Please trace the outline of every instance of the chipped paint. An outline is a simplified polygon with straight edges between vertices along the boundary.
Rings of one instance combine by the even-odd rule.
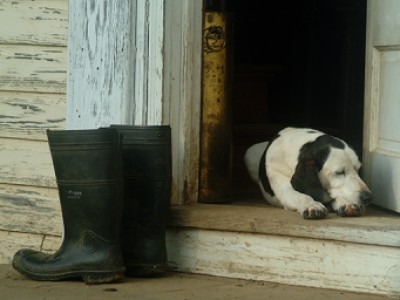
[[[68,7],[68,1],[50,1],[46,0],[26,1],[11,2],[7,0],[0,0],[0,43],[5,44],[9,43],[16,44],[21,44],[61,46],[67,47]],[[12,26],[8,26],[4,24],[12,24]]]
[[[0,259],[2,263],[9,262],[4,260],[5,255],[9,259],[15,249],[25,245],[40,247],[49,235],[61,235],[62,223],[54,172],[47,142],[46,129],[63,129],[65,125],[66,104],[67,28],[67,1],[0,1],[0,151],[0,237],[1,242]],[[52,243],[48,243],[48,249]]]

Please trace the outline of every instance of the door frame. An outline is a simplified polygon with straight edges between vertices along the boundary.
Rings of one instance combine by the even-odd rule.
[[[116,5],[114,0],[107,0],[88,4],[86,0],[69,1],[68,38],[67,109],[67,129],[93,129],[114,124],[137,125],[151,125],[170,124],[172,129],[173,176],[172,183],[172,204],[180,204],[197,202],[198,190],[198,173],[200,136],[201,68],[202,32],[203,0],[142,0],[122,1]]]
[[[366,56],[365,63],[365,84],[364,103],[363,162],[364,170],[363,174],[368,185],[376,196],[374,198],[375,204],[400,213],[400,199],[399,201],[400,190],[396,183],[400,173],[400,155],[394,144],[399,143],[395,134],[384,132],[380,132],[380,120],[381,116],[379,110],[382,109],[380,99],[382,93],[381,88],[385,89],[381,82],[387,71],[385,67],[385,57],[396,51],[398,58],[400,47],[400,40],[397,33],[400,22],[395,16],[389,14],[395,10],[400,10],[400,3],[396,1],[387,1],[367,0]],[[391,99],[390,87],[388,90],[387,99]],[[384,13],[388,12],[389,16]],[[391,116],[384,116],[388,118]],[[386,131],[388,127],[386,124]]]

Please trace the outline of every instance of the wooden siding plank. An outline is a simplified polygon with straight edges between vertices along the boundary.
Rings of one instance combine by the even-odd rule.
[[[47,234],[56,235],[60,235],[62,230],[62,222],[61,211],[57,188],[42,188],[30,186],[0,184],[0,205],[2,213],[0,215],[0,230],[16,232],[23,232]]]
[[[178,271],[183,272],[207,274],[231,278],[239,278],[253,280],[261,280],[292,285],[329,288],[359,292],[375,293],[400,296],[400,253],[399,248],[391,247],[344,243],[340,242],[245,233],[228,232],[188,229],[169,229],[167,236],[168,257],[170,264]]]
[[[13,1],[7,0],[0,0],[0,44],[21,44],[44,45],[67,46],[67,33],[68,19],[67,0],[58,1],[54,0],[38,0],[34,1],[26,0]]]
[[[65,94],[66,90],[66,75],[67,49],[63,47],[25,46],[27,45],[0,45],[0,90],[19,91],[47,93],[58,93]]]
[[[55,187],[56,185],[54,171],[51,156],[47,142],[34,141],[8,138],[0,138],[0,170],[0,183],[28,185],[47,187]]]
[[[11,263],[13,256],[15,252],[22,248],[28,248],[37,250],[41,248],[40,247],[43,237],[42,235],[23,233],[17,233],[5,231],[0,230],[0,263],[7,263],[5,264]]]
[[[0,137],[14,137],[47,141],[45,129],[64,129],[66,112],[66,96],[62,94],[38,94],[28,93],[8,92],[0,91]]]
[[[33,249],[39,251],[54,252],[60,247],[61,238],[57,237],[39,234],[25,233],[12,232],[4,231],[0,230],[0,264],[10,264],[15,253],[17,251],[20,249],[25,248]]]

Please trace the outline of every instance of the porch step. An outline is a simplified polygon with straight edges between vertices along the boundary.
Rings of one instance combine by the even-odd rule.
[[[171,216],[167,237],[168,252],[170,264],[177,270],[183,272],[205,274],[234,278],[257,280],[304,286],[330,288],[358,292],[363,292],[400,297],[400,216],[377,209],[370,209],[365,216],[357,218],[344,218],[331,214],[324,220],[304,220],[298,213],[269,206],[259,203],[251,205],[247,204],[224,205],[200,204],[172,207]]]

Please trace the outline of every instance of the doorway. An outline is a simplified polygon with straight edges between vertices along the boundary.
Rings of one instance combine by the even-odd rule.
[[[366,0],[345,0],[323,1],[318,0],[286,1],[230,0],[224,3],[225,10],[233,13],[233,56],[234,56],[232,105],[233,113],[233,157],[232,174],[233,188],[232,192],[234,200],[260,199],[260,194],[255,184],[250,180],[243,163],[243,157],[247,148],[253,144],[270,139],[279,130],[287,126],[311,127],[342,138],[352,145],[361,158],[362,150],[364,82],[365,37],[366,29]]]

